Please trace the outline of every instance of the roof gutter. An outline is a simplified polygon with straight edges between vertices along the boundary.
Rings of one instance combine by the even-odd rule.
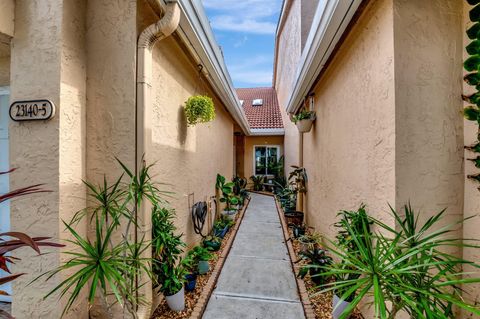
[[[292,114],[296,113],[303,104],[304,100],[309,94],[316,81],[338,43],[350,23],[363,0],[324,0],[319,3],[316,11],[303,53],[299,62],[293,88],[290,94],[286,108],[287,113]]]
[[[218,46],[209,22],[200,0],[177,0],[182,12],[182,18],[176,33],[189,50],[191,54],[198,64],[202,65],[205,76],[235,121],[246,135],[250,135],[251,131],[244,111],[238,98],[223,58],[223,54]]]

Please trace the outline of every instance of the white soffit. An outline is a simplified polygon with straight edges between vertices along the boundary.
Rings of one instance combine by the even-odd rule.
[[[316,11],[303,53],[300,60],[296,74],[294,88],[290,94],[286,108],[288,114],[296,112],[302,103],[304,97],[308,94],[331,54],[347,27],[361,3],[363,0],[320,0]]]

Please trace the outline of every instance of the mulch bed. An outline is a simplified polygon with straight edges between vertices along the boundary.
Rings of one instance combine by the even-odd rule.
[[[332,313],[333,309],[332,304],[332,300],[333,296],[332,293],[318,293],[317,294],[318,290],[308,274],[303,280],[308,293],[311,304],[315,314],[315,319],[332,319]],[[293,229],[289,228],[289,234],[292,241],[292,245],[296,256],[292,256],[294,262],[300,259],[299,257],[299,253],[301,249],[300,244],[293,236],[292,230]],[[350,319],[362,319],[364,318],[357,309],[350,317]],[[294,264],[299,267],[307,264],[305,261],[301,260]],[[294,267],[298,270],[300,268]]]
[[[157,319],[171,319],[190,318],[190,317],[195,306],[202,293],[203,289],[207,283],[212,274],[213,269],[214,269],[219,256],[220,256],[228,242],[228,240],[233,233],[231,228],[222,241],[221,249],[213,253],[215,257],[209,261],[210,267],[209,272],[203,275],[198,275],[197,277],[195,290],[191,292],[185,291],[185,310],[181,312],[177,312],[170,310],[164,298],[162,301],[156,310],[152,318]]]
[[[241,211],[236,215],[235,225],[231,227],[223,239],[220,249],[211,253],[215,256],[209,262],[210,268],[208,273],[197,276],[195,291],[189,292],[185,291],[185,310],[181,312],[177,312],[170,310],[164,297],[152,316],[151,319],[162,319],[201,318],[203,312],[215,285],[226,257],[227,256],[232,245],[234,238],[239,227],[250,200],[248,199]],[[213,275],[217,277],[211,278]]]

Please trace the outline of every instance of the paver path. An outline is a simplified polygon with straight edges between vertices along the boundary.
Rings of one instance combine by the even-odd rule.
[[[290,262],[274,200],[271,196],[251,194],[251,200],[230,252],[226,260],[215,289],[208,303],[203,319],[301,319],[305,318],[303,310],[298,293],[295,279]]]

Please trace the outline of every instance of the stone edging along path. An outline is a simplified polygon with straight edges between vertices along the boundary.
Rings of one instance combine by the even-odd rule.
[[[298,292],[300,296],[301,302],[303,306],[305,317],[307,319],[315,319],[316,317],[315,313],[313,308],[306,288],[304,280],[297,276],[299,268],[298,266],[294,264],[294,259],[296,256],[293,246],[292,241],[289,234],[288,228],[283,211],[280,204],[276,198],[274,198],[277,208],[277,212],[279,216],[280,220],[282,226],[283,234],[290,258],[291,266],[296,280]]]
[[[206,285],[204,286],[201,294],[189,318],[190,319],[201,319],[208,303],[210,297],[216,285],[219,276],[224,265],[226,259],[230,251],[246,211],[250,202],[250,198],[249,198],[239,213],[239,215],[226,244],[222,252],[218,258],[218,261],[215,266]]]

